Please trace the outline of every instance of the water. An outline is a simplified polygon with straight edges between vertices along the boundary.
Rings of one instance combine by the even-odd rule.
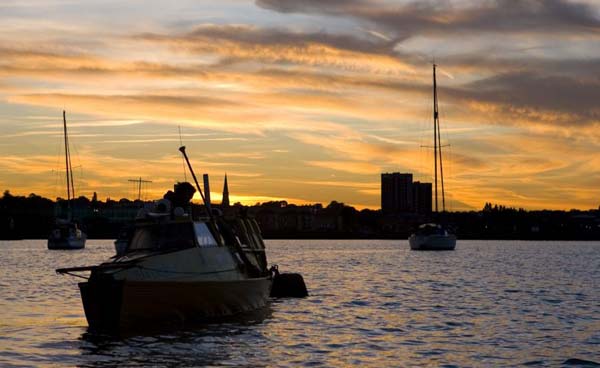
[[[75,278],[55,275],[54,268],[98,263],[113,254],[112,241],[91,241],[80,251],[47,251],[45,241],[0,242],[0,366],[73,366],[96,367],[121,366],[346,366],[504,366],[525,365],[556,366],[572,358],[600,362],[600,242],[554,242],[460,241],[455,252],[410,252],[406,241],[353,241],[275,240],[267,242],[270,261],[279,264],[282,271],[302,272],[312,295],[308,299],[273,300],[262,318],[124,339],[102,338],[88,334]]]

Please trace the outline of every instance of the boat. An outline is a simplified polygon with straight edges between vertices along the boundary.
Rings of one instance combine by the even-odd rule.
[[[409,240],[410,246],[412,250],[454,250],[456,245],[456,236],[448,231],[450,230],[439,224],[433,223],[427,223],[419,226],[418,230],[410,236]]]
[[[78,284],[90,332],[116,333],[166,325],[170,326],[198,322],[207,322],[259,310],[267,305],[276,269],[268,268],[264,242],[257,222],[238,208],[230,207],[213,208],[199,185],[183,145],[180,149],[195,182],[195,187],[188,182],[178,183],[150,208],[140,210],[134,224],[130,230],[124,231],[119,254],[99,265],[57,269],[58,273],[84,277],[80,272],[90,272],[87,280]],[[200,213],[191,206],[191,199],[196,191],[200,192],[203,202]]]
[[[419,226],[416,232],[409,237],[409,243],[411,250],[454,250],[456,246],[456,237],[445,224],[431,223],[427,223]],[[438,158],[439,160],[439,168],[442,199],[442,219],[445,212],[445,198],[443,172],[442,149],[440,133],[438,103],[436,73],[436,64],[433,64],[433,103],[434,107],[433,111],[434,131],[434,159],[435,217],[440,220],[440,214],[438,204]]]
[[[71,200],[75,198],[75,191],[73,181],[72,169],[66,118],[66,112],[63,110],[63,124],[65,152],[66,179],[67,195],[67,218],[56,218],[55,224],[48,238],[47,248],[52,250],[57,249],[80,249],[84,248],[87,237],[85,233],[81,229],[79,225],[72,217],[72,209]]]

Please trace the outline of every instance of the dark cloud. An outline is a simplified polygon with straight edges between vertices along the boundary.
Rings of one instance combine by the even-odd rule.
[[[303,13],[344,17],[349,17],[368,22],[394,33],[398,37],[409,37],[415,34],[477,32],[511,32],[524,33],[543,32],[556,33],[560,32],[572,34],[584,32],[599,34],[600,30],[600,16],[597,8],[585,3],[563,0],[500,0],[473,2],[477,5],[461,6],[450,1],[416,1],[400,5],[393,5],[388,2],[377,2],[362,0],[345,1],[341,0],[326,1],[320,0],[257,0],[256,4],[261,7],[284,13]]]
[[[243,25],[201,25],[186,34],[166,36],[148,33],[138,36],[143,39],[161,41],[186,41],[191,42],[198,41],[203,43],[209,41],[216,43],[223,41],[235,42],[245,46],[254,45],[280,47],[300,47],[315,44],[329,46],[337,49],[380,54],[391,54],[393,47],[399,39],[387,41],[374,37],[358,37],[340,34],[333,34],[325,32],[296,32],[284,29],[274,28],[261,28]]]
[[[441,67],[451,69],[455,68],[459,69],[463,69],[491,74],[501,74],[537,71],[549,75],[579,77],[580,78],[587,78],[600,75],[600,58],[579,58],[575,57],[569,58],[569,54],[562,59],[546,57],[535,57],[524,54],[510,57],[497,56],[502,54],[502,51],[488,52],[482,50],[481,52],[461,55],[452,55],[444,57],[441,62]],[[416,65],[423,60],[424,56],[405,54],[407,55],[399,55],[405,62]]]
[[[519,72],[499,75],[468,84],[460,88],[448,88],[441,91],[449,97],[458,100],[493,104],[508,114],[525,118],[538,116],[542,123],[569,124],[578,124],[597,123],[600,119],[600,108],[598,104],[600,97],[600,78],[596,77],[584,80],[565,76],[548,76],[533,72]]]
[[[454,105],[468,113],[471,103],[486,105],[495,111],[488,122],[504,124],[518,124],[528,121],[553,125],[588,124],[600,122],[600,77],[564,73],[560,75],[554,74],[544,74],[525,68],[516,71],[505,72],[456,87],[440,86],[439,92],[443,101]],[[426,100],[431,94],[431,84],[426,81],[404,81],[392,78],[385,78],[332,75],[302,71],[293,71],[277,69],[264,69],[257,74],[284,79],[306,81],[309,86],[319,81],[326,85],[344,90],[353,90],[365,88],[376,88],[400,94],[413,94],[422,95]],[[561,70],[569,72],[579,66],[591,65],[594,61],[579,61],[572,64],[561,65]]]
[[[366,5],[363,1],[359,0],[301,0],[297,1],[291,0],[256,0],[256,4],[261,7],[283,13],[315,13],[320,14],[324,13],[329,14],[335,14],[350,13],[350,9]]]
[[[226,39],[248,44],[256,44],[280,46],[299,45],[313,43],[327,45],[340,49],[348,49],[356,51],[361,51],[373,53],[385,53],[389,52],[394,43],[393,41],[386,42],[379,39],[373,40],[346,35],[325,33],[326,32],[306,33],[295,32],[279,29],[264,29],[251,27],[229,26],[202,26],[197,28],[187,35],[192,36],[208,37],[218,39]]]
[[[444,103],[450,103],[464,113],[481,120],[488,112],[490,118],[485,122],[506,125],[518,125],[529,122],[549,125],[572,126],[594,124],[600,122],[600,77],[583,77],[563,75],[547,75],[528,70],[513,72],[507,72],[456,87],[441,86],[438,91]],[[422,82],[368,77],[361,78],[340,76],[329,76],[317,73],[295,72],[276,70],[265,70],[264,73],[274,76],[311,81],[320,80],[329,85],[350,90],[365,88],[377,88],[400,94],[413,94],[422,95],[425,100],[431,97],[431,84]],[[482,106],[490,111],[473,111],[473,104]]]
[[[500,115],[489,118],[505,124],[512,124],[510,118],[514,117],[516,123],[533,116],[540,116],[539,123],[554,124],[586,124],[600,121],[600,77],[590,77],[562,74],[564,75],[544,74],[530,70],[524,69],[519,71],[507,72],[456,87],[450,87],[442,85],[439,89],[441,98],[446,102],[451,102],[457,106],[467,107],[469,103],[479,103],[493,106]],[[376,88],[400,93],[417,94],[427,98],[431,95],[431,83],[370,77],[338,76],[298,71],[286,71],[274,69],[266,69],[259,73],[285,79],[306,80],[310,86],[316,81],[321,81],[327,85],[349,90],[364,88]],[[583,60],[581,65],[588,65]],[[576,68],[576,64],[570,68]]]

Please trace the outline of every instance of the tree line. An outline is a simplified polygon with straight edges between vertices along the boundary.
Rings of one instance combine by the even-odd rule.
[[[600,240],[600,209],[559,211],[555,210],[539,210],[531,211],[487,202],[480,211],[462,211],[437,214],[423,214],[405,213],[385,214],[378,210],[365,209],[359,210],[335,200],[328,204],[295,205],[284,201],[273,201],[247,206],[237,203],[232,205],[257,219],[265,238],[373,238],[406,239],[418,225],[427,222],[443,222],[454,229],[459,239],[525,239],[568,240]],[[57,217],[65,217],[67,212],[67,200],[59,198],[51,200],[32,193],[27,196],[12,195],[7,189],[0,199],[0,239],[46,239]],[[90,238],[115,238],[122,227],[134,221],[136,214],[147,202],[125,199],[99,201],[95,192],[91,199],[81,196],[71,201],[70,205],[74,219],[80,222]],[[199,203],[195,205],[197,212],[201,212]]]

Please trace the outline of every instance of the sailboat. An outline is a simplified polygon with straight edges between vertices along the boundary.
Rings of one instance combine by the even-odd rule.
[[[75,191],[74,187],[71,161],[65,111],[63,111],[63,122],[65,153],[66,179],[67,195],[67,218],[57,218],[53,229],[48,238],[48,249],[84,249],[87,236],[79,227],[72,217],[72,212],[71,199],[75,197]]]
[[[409,242],[411,250],[454,250],[456,245],[456,236],[450,232],[444,224],[428,223],[419,226],[416,232],[409,237]],[[433,115],[434,125],[434,159],[435,203],[435,213],[438,220],[440,219],[438,207],[438,157],[439,159],[439,169],[441,186],[442,202],[442,213],[446,212],[445,205],[445,199],[443,173],[442,150],[440,134],[438,105],[436,72],[436,64],[433,64],[433,99],[434,111]]]

